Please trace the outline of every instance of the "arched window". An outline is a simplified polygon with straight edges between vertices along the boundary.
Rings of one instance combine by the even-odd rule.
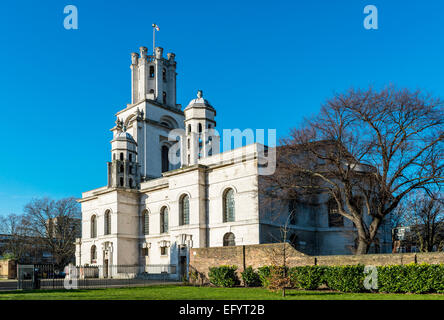
[[[133,154],[129,154],[129,161],[131,162],[133,161],[132,158],[133,160],[132,155]]]
[[[343,227],[344,225],[343,217],[339,212],[337,203],[335,199],[334,198],[330,198],[328,202],[328,221],[329,227]]]
[[[161,210],[160,215],[160,232],[163,233],[169,232],[168,231],[168,209],[167,207],[163,207]]]
[[[104,221],[104,233],[105,235],[109,235],[111,232],[111,215],[110,210],[108,210],[105,212]]]
[[[223,246],[235,246],[235,235],[233,233],[229,232],[230,233],[226,233],[223,238]]]
[[[223,199],[223,222],[231,222],[235,221],[235,207],[234,194],[234,190],[230,188],[224,192]]]
[[[167,69],[163,68],[162,73],[162,77],[164,82],[166,82],[167,81],[166,70]]]
[[[162,146],[161,151],[161,156],[162,172],[170,171],[169,170],[169,163],[168,156],[169,150],[167,146]]]
[[[119,172],[122,173],[124,172],[124,166],[122,165],[120,165]]]
[[[90,233],[91,238],[96,238],[97,236],[97,220],[96,215],[94,215],[91,217],[90,228],[91,226]]]
[[[97,257],[97,250],[95,245],[93,245],[91,246],[90,259],[91,257],[90,261],[92,264],[95,263],[96,263]]]
[[[188,225],[189,223],[189,197],[188,195],[184,195],[181,197],[180,204],[180,221],[179,219],[180,225]]]
[[[149,93],[152,94],[154,94],[154,89],[150,89]]]
[[[148,210],[144,210],[144,211],[142,215],[143,223],[143,234],[145,235],[149,235],[149,214]]]
[[[122,153],[120,153],[120,161],[123,161],[124,159],[124,154]]]
[[[120,177],[120,187],[123,187],[124,185],[124,178],[122,177]]]
[[[191,124],[189,124],[188,127],[188,134],[192,133],[191,132]]]
[[[168,103],[167,102],[167,95],[165,91],[162,93],[163,103],[164,104]]]
[[[150,78],[154,78],[155,74],[155,71],[154,66],[150,66],[149,71]]]
[[[201,133],[202,131],[202,125],[200,122],[198,125],[198,133]]]
[[[133,186],[133,180],[131,177],[129,180],[129,187],[132,188]]]

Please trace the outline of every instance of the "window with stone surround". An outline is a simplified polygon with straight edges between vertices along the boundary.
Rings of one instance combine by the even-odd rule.
[[[142,215],[143,219],[143,234],[145,235],[149,235],[149,214],[148,210],[144,210]]]
[[[343,217],[339,212],[337,203],[335,199],[334,198],[330,198],[327,205],[328,209],[328,221],[329,227],[342,227],[344,226],[344,222]]]
[[[104,233],[105,235],[109,235],[111,232],[111,214],[110,210],[106,210],[104,217]]]
[[[230,188],[224,192],[223,197],[223,222],[231,222],[235,221],[235,207],[234,194],[234,190]]]
[[[161,210],[160,215],[160,233],[167,233],[168,231],[168,209],[167,207],[163,207]]]
[[[92,238],[96,238],[97,236],[97,219],[96,215],[94,215],[91,217],[90,226],[90,237]]]
[[[235,246],[235,235],[231,232],[227,233],[226,233],[223,238],[223,246]]]
[[[189,223],[189,196],[185,194],[180,199],[180,208],[179,206],[180,220],[179,218],[180,225],[188,225]]]

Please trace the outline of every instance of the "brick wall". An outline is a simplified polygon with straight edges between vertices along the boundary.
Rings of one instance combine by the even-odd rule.
[[[276,264],[278,265],[283,263],[283,257],[284,247],[287,258],[286,260],[288,267],[310,265],[354,265],[358,264],[369,265],[399,265],[413,263],[424,263],[435,264],[444,263],[444,252],[426,253],[375,254],[363,255],[318,256],[310,256],[302,253],[294,249],[291,245],[287,244],[273,243],[275,244],[267,244],[223,247],[203,248],[190,249],[190,271],[195,271],[199,275],[199,279],[190,279],[191,281],[203,284],[208,282],[208,275],[209,267],[225,265],[236,265],[238,268],[238,273],[242,272],[246,267],[251,266],[256,269],[261,266]]]

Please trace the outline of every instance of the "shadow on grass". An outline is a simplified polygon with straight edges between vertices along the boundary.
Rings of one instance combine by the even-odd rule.
[[[341,295],[344,293],[332,291],[307,291],[299,290],[295,291],[293,290],[291,291],[286,291],[286,296],[301,296],[301,297],[310,295],[313,296],[336,296]]]

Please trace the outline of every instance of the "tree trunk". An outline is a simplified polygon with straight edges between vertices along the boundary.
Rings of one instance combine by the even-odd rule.
[[[369,249],[369,245],[368,245],[367,241],[359,237],[358,240],[358,246],[356,252],[356,254],[367,254]]]

